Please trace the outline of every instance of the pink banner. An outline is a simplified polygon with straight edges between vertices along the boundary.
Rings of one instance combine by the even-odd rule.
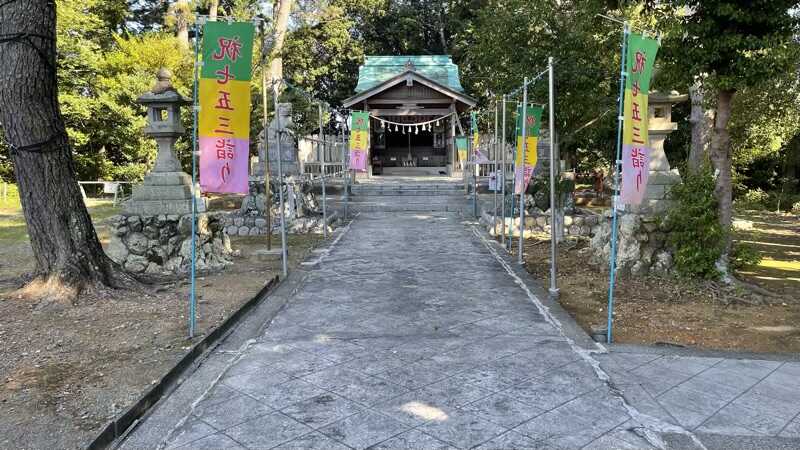
[[[229,138],[207,137],[199,137],[200,159],[200,183],[202,192],[229,193],[248,194],[248,174],[249,140]]]
[[[355,150],[351,149],[350,154],[350,169],[352,169],[361,172],[367,172],[366,157],[366,152],[361,150]]]
[[[524,167],[524,175],[522,172],[522,167],[518,167],[515,171],[515,188],[514,190],[515,194],[519,194],[526,189],[532,177],[534,167],[526,164]]]
[[[649,169],[649,148],[645,147],[629,145],[623,145],[622,160],[622,182],[620,198],[623,204],[640,205],[644,197],[648,181]]]
[[[475,149],[474,152],[474,161],[479,164],[483,164],[491,162],[489,160],[480,149]]]

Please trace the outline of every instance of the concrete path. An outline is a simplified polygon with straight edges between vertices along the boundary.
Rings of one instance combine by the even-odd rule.
[[[800,362],[792,361],[746,359],[723,353],[712,356],[684,356],[651,348],[627,349],[623,347],[595,357],[628,401],[641,412],[692,431],[704,442],[707,435],[714,435],[777,439],[761,441],[760,447],[773,448],[790,444],[788,448],[800,448]]]
[[[795,387],[771,391],[774,402],[759,397],[761,388],[786,387],[798,374],[796,364],[728,363],[722,360],[678,359],[657,355],[623,354],[600,355],[556,305],[543,306],[529,278],[455,214],[404,213],[360,215],[329,253],[323,253],[295,288],[284,287],[286,306],[255,340],[239,349],[223,345],[131,435],[122,448],[321,448],[429,449],[462,448],[513,449],[527,448],[556,449],[703,448],[689,428],[703,432],[766,431],[773,436],[789,436],[797,430]],[[755,402],[780,408],[769,416],[782,419],[771,427],[754,416],[739,416]],[[716,448],[737,448],[723,439]],[[773,395],[790,391],[781,399]]]
[[[166,439],[167,447],[202,448],[535,448],[579,448],[587,445],[599,448],[648,448],[648,443],[629,430],[635,425],[619,398],[599,379],[593,367],[575,351],[477,237],[453,215],[362,215],[323,262],[311,271],[301,289],[256,342],[240,355],[188,414],[187,420]]]

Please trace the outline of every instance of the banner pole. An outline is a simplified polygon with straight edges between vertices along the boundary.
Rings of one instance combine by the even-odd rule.
[[[551,222],[551,253],[550,284],[549,295],[554,298],[558,297],[556,261],[557,255],[556,226],[556,164],[561,162],[556,161],[555,144],[556,137],[555,126],[555,107],[554,76],[553,57],[548,57],[549,84],[549,119],[550,141],[550,200]]]
[[[521,266],[523,262],[524,224],[525,200],[525,193],[526,189],[524,175],[526,168],[526,160],[527,140],[526,129],[528,90],[528,78],[525,76],[523,87],[522,127],[521,129],[522,137],[522,141],[521,166],[522,170],[520,174],[522,178],[521,183],[521,188],[519,204],[520,208],[519,240],[518,249],[518,262]]]
[[[283,191],[282,152],[281,137],[283,132],[279,109],[279,81],[273,80],[274,109],[275,109],[276,126],[277,163],[278,175],[279,197],[281,228],[281,246],[282,268],[282,273],[285,278],[288,274],[287,259],[286,227],[285,208]]]
[[[341,130],[342,136],[342,145],[343,169],[345,173],[344,186],[345,184],[345,194],[344,217],[344,221],[348,220],[349,187],[350,181],[349,156],[349,149],[347,144],[345,135],[346,133],[346,120],[345,118]]]
[[[474,216],[476,219],[479,217],[478,206],[478,178],[480,167],[478,162],[477,153],[477,147],[474,151],[471,149],[472,143],[470,143],[470,147],[472,155],[473,161],[473,171],[472,169],[473,177],[473,208]],[[477,129],[472,133],[477,132]]]
[[[498,212],[497,203],[497,194],[498,190],[497,181],[498,183],[497,174],[497,155],[498,141],[497,137],[498,133],[498,102],[495,96],[495,117],[493,141],[493,146],[492,157],[495,180],[495,188],[493,192],[493,214],[492,218],[493,222],[493,233],[496,233],[496,220]]]
[[[510,253],[513,252],[513,220],[516,197],[514,190],[516,183],[517,161],[517,149],[516,142],[514,142],[512,156],[512,176],[511,208],[509,215],[510,221],[508,228],[508,232],[507,249]],[[515,140],[516,138],[516,126],[515,128]]]
[[[619,183],[622,133],[624,108],[624,94],[626,73],[627,41],[629,30],[627,22],[625,22],[623,29],[619,96],[618,101],[618,123],[616,153],[616,157],[614,163],[614,195],[612,198],[612,213],[611,246],[608,300],[607,335],[607,343],[612,343],[613,312],[614,306],[614,295],[616,260],[617,220],[617,205],[619,194]]]
[[[506,198],[506,146],[506,97],[505,93],[502,97],[502,137],[500,145],[502,164],[501,162],[502,185],[501,190],[502,188],[501,217],[502,222],[501,225],[501,244],[505,245],[505,240]]]
[[[322,103],[318,101],[319,123],[319,134],[320,140],[318,143],[318,148],[321,148],[321,175],[322,199],[323,221],[323,238],[327,239],[328,235],[327,228],[326,194],[326,183],[325,176],[326,178],[325,165],[325,143],[323,131],[323,112]]]
[[[191,239],[190,290],[189,321],[188,333],[191,340],[194,337],[196,329],[196,236],[197,204],[198,196],[196,190],[196,182],[198,139],[198,81],[199,59],[199,28],[197,23],[194,24],[194,60],[193,83],[193,122],[192,145],[192,214]]]
[[[272,200],[271,195],[270,169],[268,134],[269,130],[268,119],[268,101],[269,95],[268,90],[267,75],[266,54],[262,59],[262,96],[263,118],[263,127],[264,139],[263,143],[264,149],[264,157],[265,161],[258,163],[263,163],[265,168],[265,192],[266,200],[265,204],[266,210],[266,224],[267,250],[271,252],[272,246],[272,236],[271,209]],[[262,29],[265,28],[262,21]],[[264,34],[266,37],[266,30]]]

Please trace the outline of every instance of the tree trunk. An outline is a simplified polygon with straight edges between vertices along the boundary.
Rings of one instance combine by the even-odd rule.
[[[210,0],[209,5],[209,20],[211,21],[215,21],[217,20],[219,4],[219,0]]]
[[[728,127],[731,111],[731,105],[735,92],[734,90],[721,90],[717,96],[717,109],[714,125],[714,133],[711,144],[711,161],[716,173],[715,195],[718,201],[719,221],[724,230],[730,230],[732,222],[732,165],[730,137]],[[719,266],[723,272],[727,272],[727,260],[732,243],[728,232]]]
[[[270,85],[283,79],[282,56],[282,50],[287,30],[289,16],[292,8],[293,0],[275,0],[274,9],[274,15],[275,27],[273,31],[273,47],[270,53]]]
[[[690,173],[696,173],[699,168],[707,161],[710,134],[710,130],[713,124],[714,118],[713,110],[709,109],[704,106],[704,94],[701,82],[697,81],[690,89],[691,107],[690,121],[692,128],[690,153],[687,162],[687,166]]]
[[[20,293],[26,297],[73,302],[82,289],[92,286],[130,287],[135,281],[106,256],[98,239],[78,186],[69,142],[57,100],[56,57],[56,14],[54,1],[18,0],[0,7],[0,36],[21,36],[16,40],[0,43],[0,107],[0,118],[11,153],[35,263],[34,278]]]

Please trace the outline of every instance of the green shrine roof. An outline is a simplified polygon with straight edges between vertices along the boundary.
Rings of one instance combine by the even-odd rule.
[[[410,62],[415,72],[444,86],[456,92],[463,93],[465,89],[460,85],[458,66],[453,63],[451,57],[447,55],[411,55],[409,56],[367,56],[359,69],[359,78],[355,90],[357,94],[368,90],[406,71]]]

